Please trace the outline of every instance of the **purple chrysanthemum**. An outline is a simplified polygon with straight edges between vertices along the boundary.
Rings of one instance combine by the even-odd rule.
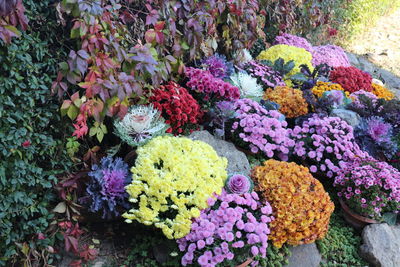
[[[338,46],[332,45],[326,45],[322,46],[318,46],[314,47],[312,53],[313,57],[312,62],[313,66],[317,66],[321,64],[326,64],[330,66],[331,67],[341,67],[339,66],[347,67],[351,66],[348,58],[346,54],[342,48]]]
[[[309,52],[311,53],[313,52],[313,48],[311,44],[307,41],[307,39],[297,36],[285,33],[282,33],[284,34],[277,36],[275,39],[275,43],[273,44],[284,44],[301,48],[303,48]]]
[[[224,79],[225,78],[230,76],[233,71],[233,64],[227,60],[225,56],[217,54],[216,54],[209,57],[202,61],[202,64],[205,69],[209,71],[216,78]]]

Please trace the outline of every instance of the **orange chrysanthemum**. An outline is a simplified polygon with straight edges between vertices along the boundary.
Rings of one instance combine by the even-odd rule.
[[[290,163],[273,160],[268,160],[261,166],[255,167],[252,171],[252,176],[256,184],[255,190],[260,192],[263,198],[269,202],[273,208],[275,220],[270,223],[271,233],[269,238],[278,249],[285,243],[292,245],[308,244],[324,237],[327,232],[330,218],[335,206],[319,181],[313,177],[307,168],[294,163]]]

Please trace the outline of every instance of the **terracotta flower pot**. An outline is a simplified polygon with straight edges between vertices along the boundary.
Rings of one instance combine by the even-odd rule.
[[[250,265],[253,261],[253,258],[250,258],[246,260],[246,261],[241,264],[236,266],[237,267],[246,267]]]
[[[358,229],[362,229],[363,228],[367,225],[370,224],[379,223],[378,221],[362,216],[353,212],[342,199],[339,199],[344,216],[345,219],[349,224]]]

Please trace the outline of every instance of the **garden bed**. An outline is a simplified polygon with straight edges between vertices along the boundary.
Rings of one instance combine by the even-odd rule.
[[[341,47],[333,45],[313,45],[307,39],[286,33],[277,34],[269,44],[265,38],[265,17],[270,10],[256,1],[187,2],[157,1],[100,1],[33,2],[5,1],[0,7],[0,25],[2,76],[0,115],[5,117],[0,135],[6,142],[1,147],[0,188],[4,206],[1,218],[0,266],[152,266],[292,266],[306,263],[310,266],[359,266],[397,262],[393,247],[378,256],[372,239],[390,232],[397,237],[400,204],[400,101],[393,90],[392,82],[385,84],[375,72],[351,66],[354,61]],[[345,222],[349,215],[363,220],[369,226],[351,227]],[[65,31],[59,37],[52,34],[61,28]],[[28,16],[31,20],[31,29],[27,24]]]

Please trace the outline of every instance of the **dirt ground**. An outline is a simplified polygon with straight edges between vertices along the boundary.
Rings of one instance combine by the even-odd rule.
[[[367,55],[368,60],[382,68],[390,71],[400,77],[400,9],[392,13],[379,19],[376,25],[360,36],[346,48],[351,52],[361,55]]]

